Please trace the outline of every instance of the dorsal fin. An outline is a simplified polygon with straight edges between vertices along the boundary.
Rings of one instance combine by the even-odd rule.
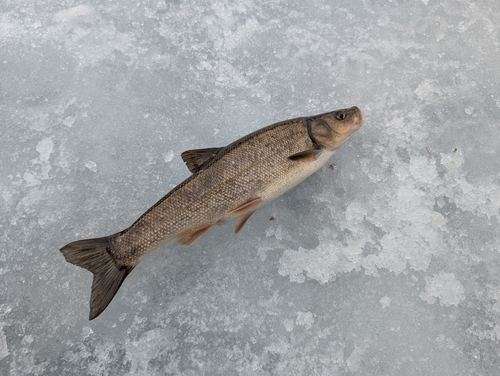
[[[219,152],[223,148],[207,148],[203,149],[198,149],[188,150],[182,153],[181,157],[186,164],[191,173],[195,173],[199,171],[201,166]]]

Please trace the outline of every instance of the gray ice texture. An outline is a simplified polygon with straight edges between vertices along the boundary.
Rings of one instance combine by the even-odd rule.
[[[95,0],[1,0],[0,15],[0,375],[497,375],[500,368],[500,25],[500,2],[453,0],[225,1]],[[148,255],[127,279],[105,313],[88,322],[91,273],[66,262],[58,249],[73,240],[110,235],[129,226],[139,215],[190,174],[179,155],[187,149],[222,146],[261,127],[290,118],[311,115],[356,105],[364,111],[365,124],[320,171],[252,216],[238,236],[233,234],[233,224],[218,226],[190,248],[171,243]]]

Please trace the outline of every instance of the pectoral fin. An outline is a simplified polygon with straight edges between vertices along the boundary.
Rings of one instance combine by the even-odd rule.
[[[312,150],[308,150],[294,154],[290,156],[289,157],[290,160],[299,161],[303,161],[307,162],[307,161],[311,162],[317,159],[320,155],[322,151],[321,149],[310,149]]]
[[[177,243],[183,245],[190,245],[196,241],[209,231],[209,230],[215,225],[212,224],[208,225],[181,233],[176,239]]]
[[[198,172],[203,164],[209,160],[223,148],[206,148],[204,149],[198,149],[188,150],[182,153],[181,157],[186,164],[189,170],[193,173]]]

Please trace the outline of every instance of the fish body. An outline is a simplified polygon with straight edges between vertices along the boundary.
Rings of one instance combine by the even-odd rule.
[[[108,305],[127,276],[139,262],[153,250],[172,240],[184,245],[192,244],[217,224],[222,224],[233,219],[238,219],[235,232],[239,231],[251,215],[258,209],[295,186],[323,166],[336,151],[364,123],[361,111],[356,107],[313,116],[298,118],[281,122],[265,127],[242,138],[225,147],[184,151],[181,156],[193,174],[176,187],[149,209],[128,228],[108,237],[76,241],[65,246],[61,250],[67,261],[90,270],[94,275],[90,305],[90,319],[97,317]]]

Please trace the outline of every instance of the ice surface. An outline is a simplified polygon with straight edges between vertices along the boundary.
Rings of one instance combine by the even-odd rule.
[[[427,0],[419,2],[387,1],[195,1],[2,1],[0,5],[0,231],[0,374],[18,375],[349,375],[496,375],[500,366],[500,111],[500,1]],[[145,210],[190,174],[179,156],[183,150],[224,145],[260,127],[292,117],[314,114],[355,105],[363,110],[366,124],[343,146],[326,167],[293,190],[257,212],[236,237],[232,225],[217,227],[189,249],[172,243],[151,254],[134,270],[106,311],[94,321],[87,321],[92,274],[65,262],[58,248],[73,240],[108,235],[127,227]]]
[[[455,278],[453,274],[441,272],[436,277],[426,277],[426,282],[425,291],[420,296],[421,298],[429,303],[435,303],[437,298],[439,298],[441,304],[445,306],[457,305],[465,299],[465,291],[463,285]]]

